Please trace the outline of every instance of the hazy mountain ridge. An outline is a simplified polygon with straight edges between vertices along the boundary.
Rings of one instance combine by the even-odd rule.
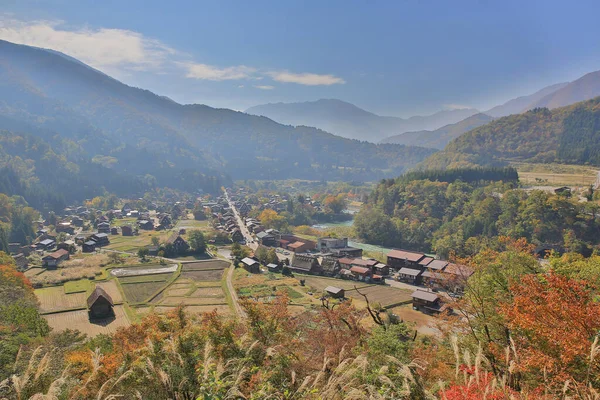
[[[388,143],[408,145],[428,147],[442,150],[450,141],[458,137],[467,131],[486,124],[494,119],[490,116],[482,113],[478,113],[454,124],[447,125],[435,130],[431,131],[426,130],[414,132],[408,132],[383,139],[380,143]]]
[[[596,71],[587,74],[576,80],[565,85],[557,90],[550,93],[537,101],[531,103],[528,108],[531,109],[538,107],[546,107],[551,109],[566,106],[581,101],[588,100],[600,95],[600,71]]]
[[[548,86],[532,94],[518,97],[510,100],[500,105],[494,107],[484,112],[486,114],[496,118],[525,112],[532,108],[532,104],[534,104],[538,101],[560,89],[568,85],[568,82],[564,82]]]
[[[405,119],[397,117],[381,116],[365,110],[353,104],[336,99],[321,99],[316,101],[296,103],[272,103],[251,107],[245,111],[250,114],[266,116],[280,123],[296,126],[313,126],[344,137],[375,142],[390,136],[410,131],[430,129],[435,129],[448,124],[457,122],[477,113],[475,109],[444,110],[428,116],[415,116]]]
[[[126,173],[156,175],[160,182],[169,184],[171,176],[187,170],[216,174],[220,171],[229,174],[234,178],[277,179],[294,178],[339,180],[344,179],[370,180],[400,174],[433,153],[430,149],[382,146],[342,138],[314,128],[285,126],[268,119],[226,109],[217,109],[202,105],[182,105],[149,91],[128,86],[69,57],[50,51],[0,41],[0,117],[13,128],[33,129],[35,134],[46,140],[54,133],[70,139],[85,150],[88,158],[98,155],[115,157],[114,167]]]

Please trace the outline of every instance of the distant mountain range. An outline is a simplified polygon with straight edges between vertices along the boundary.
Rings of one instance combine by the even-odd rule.
[[[570,84],[568,83],[560,83],[548,86],[530,95],[523,96],[510,100],[503,104],[492,108],[493,109],[483,112],[488,115],[496,118],[514,114],[518,114],[535,107],[535,104],[547,96]]]
[[[285,126],[264,117],[258,117],[226,109],[217,109],[202,105],[183,105],[148,91],[128,86],[68,56],[52,51],[0,41],[0,127],[13,142],[15,133],[39,138],[61,158],[72,164],[71,169],[76,169],[78,163],[91,162],[121,174],[158,185],[194,190],[214,190],[229,179],[280,179],[295,178],[325,180],[374,180],[399,174],[432,154],[434,150],[414,147],[379,145],[342,138],[315,128]],[[15,165],[13,158],[4,157],[0,147],[0,167]],[[23,156],[38,154],[24,149]],[[30,158],[31,165],[37,165],[39,160]],[[89,176],[90,185],[94,185],[94,176]]]
[[[478,113],[454,124],[447,125],[435,130],[431,131],[426,130],[414,132],[407,132],[402,134],[389,137],[379,143],[387,143],[409,145],[415,145],[432,148],[442,149],[452,140],[458,137],[467,131],[486,124],[493,120],[491,116],[482,113]]]
[[[406,119],[380,116],[343,101],[334,99],[324,99],[311,102],[297,103],[278,103],[261,105],[249,108],[246,113],[265,116],[281,123],[293,125],[313,126],[346,137],[374,142],[410,145],[443,149],[448,142],[473,128],[480,126],[496,118],[514,114],[519,114],[538,107],[556,108],[592,98],[600,95],[600,71],[588,74],[572,82],[558,83],[544,88],[532,94],[515,98],[482,113],[474,109],[464,109],[443,111],[427,116],[414,116]]]
[[[411,131],[436,129],[442,126],[458,122],[477,113],[475,109],[444,110],[428,116],[415,116],[405,119],[397,117],[380,116],[360,108],[350,103],[335,99],[322,99],[317,101],[296,103],[276,103],[260,105],[249,108],[245,112],[249,114],[265,116],[281,123],[296,126],[313,126],[346,138],[376,142],[393,135]]]
[[[479,165],[502,165],[509,161],[525,161],[532,162],[600,165],[600,96],[593,99],[554,109],[542,108],[537,107],[524,113],[499,118],[487,124],[471,130],[450,142],[443,151],[436,153],[423,162],[420,167],[427,169],[440,169]]]

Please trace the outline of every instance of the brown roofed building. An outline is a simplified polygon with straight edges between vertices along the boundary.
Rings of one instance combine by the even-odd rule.
[[[184,252],[188,250],[189,248],[189,244],[180,236],[178,232],[174,232],[168,239],[166,243],[172,245],[175,252],[179,254]]]
[[[98,286],[94,290],[87,300],[87,306],[89,311],[89,315],[90,319],[101,319],[108,318],[114,315],[114,311],[113,310],[114,304],[112,299],[105,290]]]
[[[420,290],[416,290],[411,296],[413,300],[413,308],[425,312],[440,312],[440,299],[438,295],[434,293]]]
[[[295,254],[293,258],[291,263],[290,268],[294,271],[302,273],[319,274],[323,271],[316,257],[306,254]]]
[[[340,269],[340,265],[339,260],[333,257],[327,257],[327,256],[322,259],[321,263],[321,267],[324,275],[333,276],[337,274]]]
[[[419,268],[419,262],[426,256],[422,253],[414,252],[402,250],[391,250],[387,255],[387,264],[396,270],[403,267],[415,268]]]
[[[61,249],[49,254],[42,258],[42,266],[49,268],[57,268],[61,261],[68,260],[70,256],[68,251],[64,249]]]
[[[369,268],[357,266],[350,267],[350,271],[355,279],[360,281],[364,281],[369,279],[371,275],[371,271]]]

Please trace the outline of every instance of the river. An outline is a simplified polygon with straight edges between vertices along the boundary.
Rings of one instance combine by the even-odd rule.
[[[358,242],[354,239],[350,239],[348,243],[349,246],[359,248],[372,253],[382,253],[380,254],[385,255],[393,249],[377,245],[369,244]],[[324,230],[331,228],[340,227],[349,227],[354,225],[354,219],[346,221],[329,223],[323,223],[312,225],[312,227],[317,229]],[[354,214],[354,212],[351,213]]]

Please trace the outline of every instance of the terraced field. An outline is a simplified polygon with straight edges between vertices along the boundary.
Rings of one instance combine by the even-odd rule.
[[[59,332],[68,329],[78,330],[90,336],[94,336],[100,334],[111,334],[116,332],[118,328],[130,326],[130,322],[124,310],[123,306],[118,305],[114,307],[115,316],[112,318],[90,322],[87,310],[70,311],[45,315],[44,317],[48,322],[49,326],[56,332]]]
[[[66,294],[62,286],[55,286],[57,287],[52,287],[40,289],[36,289],[35,293],[40,302],[40,312],[45,313],[54,312],[86,307],[87,293],[85,292]]]

